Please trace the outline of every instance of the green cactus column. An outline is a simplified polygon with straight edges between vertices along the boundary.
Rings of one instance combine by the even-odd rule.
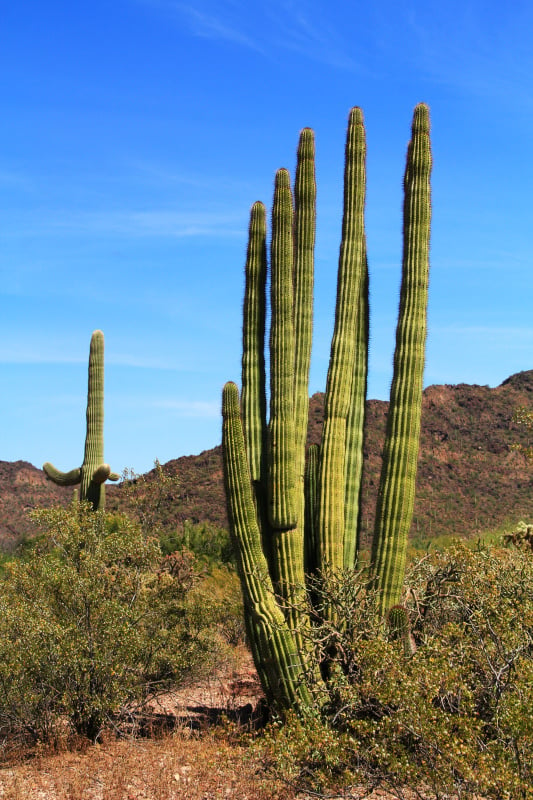
[[[385,614],[393,606],[400,602],[407,548],[407,539],[412,520],[419,446],[425,348],[429,271],[429,244],[431,213],[430,186],[431,164],[429,109],[424,103],[415,108],[412,126],[412,137],[408,147],[404,189],[403,264],[399,316],[397,328],[393,378],[373,541],[372,562],[379,589],[381,614]]]
[[[104,334],[98,329],[91,336],[88,377],[87,424],[84,457],[82,466],[64,474],[47,461],[42,468],[50,480],[61,486],[71,486],[80,484],[79,499],[90,501],[94,510],[105,508],[105,491],[104,484],[106,480],[119,481],[120,475],[112,473],[108,464],[104,463],[103,423],[104,419]]]
[[[230,528],[237,555],[237,563],[243,596],[247,631],[256,667],[268,700],[273,705],[283,708],[300,708],[310,704],[310,697],[303,679],[303,666],[295,642],[283,613],[277,602],[267,560],[262,548],[262,539],[257,518],[239,406],[238,388],[230,381],[224,386],[222,407],[223,419],[223,448],[224,470]]]
[[[264,478],[265,455],[266,405],[265,370],[265,353],[266,282],[267,276],[266,230],[266,211],[263,203],[257,202],[251,208],[247,257],[245,269],[246,283],[243,318],[242,391],[241,404],[243,425],[252,481],[256,487]]]
[[[316,210],[315,148],[314,133],[310,128],[305,128],[301,131],[297,154],[297,164],[294,188],[295,216],[294,231],[294,328],[295,349],[294,372],[294,398],[296,477],[300,484],[299,497],[303,503],[303,493],[301,489],[305,467],[305,449],[307,437],[309,402],[309,375],[311,356],[313,324],[314,252],[315,242]],[[298,515],[300,521],[304,512],[304,508],[299,508]]]
[[[356,529],[345,531],[346,468],[349,457],[347,446],[362,452],[362,424],[364,417],[367,334],[366,302],[362,296],[366,286],[366,246],[364,224],[366,177],[365,165],[366,145],[363,115],[360,108],[354,107],[350,113],[345,151],[344,204],[341,246],[340,250],[334,332],[332,341],[324,407],[324,422],[319,484],[318,532],[319,548],[317,562],[320,569],[342,570],[345,563],[345,546],[348,550],[352,567],[355,556]],[[359,494],[359,488],[351,486],[350,499],[352,503]]]
[[[224,466],[230,524],[241,568],[241,579],[250,642],[263,687],[277,706],[301,705],[304,699],[299,684],[305,671],[302,633],[305,598],[304,541],[304,472],[308,406],[308,377],[311,345],[314,230],[315,220],[314,134],[306,128],[301,134],[298,149],[294,206],[288,170],[279,170],[276,176],[272,221],[271,266],[270,389],[270,420],[266,421],[265,325],[267,302],[266,214],[262,203],[253,204],[250,219],[244,304],[241,415],[246,467],[242,461],[237,484],[231,465],[236,460],[234,439],[238,425],[229,384],[224,391],[225,405],[223,435]],[[261,581],[269,589],[259,602],[250,562],[261,565]],[[247,523],[237,511],[244,503],[243,484],[249,485],[254,508],[248,507]],[[262,552],[254,548],[252,561],[248,555],[251,531]],[[275,680],[270,671],[274,661],[286,675]],[[280,621],[285,630],[274,654],[269,648],[279,637]],[[259,606],[269,610],[260,613],[261,625],[255,623]],[[238,503],[235,492],[243,496]]]
[[[296,449],[294,421],[294,354],[295,350],[293,308],[293,208],[289,174],[286,169],[280,169],[276,175],[272,220],[271,275],[270,384],[270,404],[268,478],[269,521],[274,530],[290,530],[296,528],[298,516],[295,461]]]

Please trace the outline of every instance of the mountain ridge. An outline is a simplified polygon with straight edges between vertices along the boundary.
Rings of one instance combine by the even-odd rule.
[[[422,427],[415,506],[411,536],[420,541],[443,535],[472,535],[524,517],[533,518],[533,470],[521,454],[511,449],[513,443],[528,444],[528,432],[511,420],[517,406],[533,407],[533,369],[513,374],[496,387],[467,384],[439,384],[428,386],[423,393]],[[164,469],[179,478],[179,486],[163,508],[161,527],[168,528],[179,526],[185,521],[206,522],[225,527],[227,523],[223,483],[221,445],[196,455],[184,456],[168,461]],[[0,462],[0,549],[9,550],[32,529],[26,514],[30,509],[69,502],[73,490],[60,488],[49,482],[43,472],[25,461]],[[362,517],[362,536],[368,541],[372,532],[388,401],[368,400],[365,433]],[[308,442],[319,442],[323,416],[323,393],[310,397]],[[125,507],[121,486],[108,486],[107,493],[109,511]],[[153,469],[145,475],[150,481],[154,474]]]

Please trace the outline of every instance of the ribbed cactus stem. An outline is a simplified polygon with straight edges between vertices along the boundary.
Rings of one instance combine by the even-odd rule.
[[[356,568],[360,542],[361,504],[364,440],[364,429],[366,408],[369,326],[369,281],[367,261],[365,252],[363,272],[363,283],[359,298],[359,305],[356,322],[356,340],[350,412],[347,421],[345,461],[344,557],[344,568],[349,569]]]
[[[230,382],[225,385],[223,393],[223,442],[224,470],[231,532],[237,555],[237,562],[243,595],[246,619],[257,670],[268,699],[277,706],[301,708],[311,701],[303,680],[303,666],[284,616],[276,601],[267,562],[262,549],[261,535],[257,521],[240,414],[238,392],[236,385]]]
[[[321,570],[328,568],[336,570],[344,569],[344,561],[346,449],[348,426],[353,396],[354,366],[355,355],[360,345],[357,338],[364,326],[357,324],[362,307],[361,294],[365,285],[366,253],[364,215],[366,176],[365,171],[366,145],[362,111],[356,107],[350,113],[346,143],[345,157],[343,226],[339,262],[335,323],[327,381],[324,411],[324,422],[319,487],[319,508],[318,515],[319,543],[318,563]]]
[[[268,510],[271,529],[272,574],[276,590],[281,598],[291,630],[299,637],[302,598],[305,588],[303,557],[303,519],[298,517],[303,511],[303,481],[297,470],[298,460],[296,443],[295,396],[294,272],[293,205],[289,173],[281,168],[276,175],[272,220],[271,269],[270,389],[270,417],[268,433]]]
[[[104,484],[106,480],[119,481],[120,475],[111,472],[110,466],[103,462],[104,456],[103,430],[104,414],[104,337],[102,331],[98,330],[92,334],[90,348],[88,378],[88,395],[86,417],[87,423],[84,456],[82,467],[63,474],[48,462],[43,465],[43,469],[51,481],[62,486],[80,484],[80,501],[89,500],[95,510],[105,508],[105,491]]]
[[[293,209],[289,175],[286,169],[280,169],[276,176],[272,221],[271,268],[271,301],[272,313],[270,337],[270,351],[271,357],[270,380],[269,464],[268,491],[270,523],[275,530],[289,530],[295,528],[297,523],[294,409],[294,348],[293,299]]]
[[[430,191],[431,153],[429,135],[429,110],[425,104],[419,104],[414,111],[411,140],[408,147],[404,186],[403,263],[399,313],[394,360],[394,370],[379,492],[372,555],[373,568],[378,583],[380,612],[384,615],[388,609],[400,602],[405,566],[408,535],[412,520],[419,446],[427,315],[429,264],[429,243],[431,212]]]
[[[256,483],[262,479],[263,473],[266,421],[265,354],[266,279],[267,273],[266,236],[266,211],[263,203],[257,202],[252,206],[250,217],[248,247],[245,271],[246,283],[243,318],[242,393],[241,402],[243,423],[252,482]]]
[[[294,334],[295,343],[294,394],[295,439],[296,471],[298,480],[303,481],[308,421],[309,397],[309,374],[311,355],[313,324],[314,250],[315,244],[316,210],[315,149],[314,134],[311,129],[306,128],[301,131],[298,148],[294,193],[295,209],[294,240]],[[299,515],[303,514],[303,509],[299,510]]]
[[[95,331],[91,337],[88,377],[88,388],[86,418],[87,423],[84,456],[81,473],[80,497],[89,499],[95,508],[104,507],[105,503],[105,490],[103,483],[109,476],[110,468],[105,478],[104,451],[103,431],[104,411],[104,337],[102,331]],[[93,481],[97,474],[99,480]]]

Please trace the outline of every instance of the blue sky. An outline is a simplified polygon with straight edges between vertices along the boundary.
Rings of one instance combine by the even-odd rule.
[[[422,100],[431,106],[434,163],[432,249],[426,384],[463,382],[496,385],[515,372],[533,367],[532,268],[533,5],[519,0],[512,3],[419,0],[327,3],[322,0],[194,0],[94,0],[90,3],[22,0],[2,7],[0,59],[2,120],[0,128],[0,460],[52,461],[62,470],[78,466],[83,456],[88,348],[91,332],[100,327],[106,336],[106,458],[114,470],[151,468],[153,461],[197,453],[220,442],[220,392],[226,379],[239,380],[243,270],[249,207],[258,198],[270,205],[275,170],[283,165],[293,170],[299,129],[310,125],[316,132],[318,199],[315,328],[311,391],[324,388],[333,318],[341,204],[344,137],[349,108],[361,105],[366,119],[368,155],[367,233],[371,282],[371,336],[369,396],[386,399],[389,389],[400,276],[402,179],[413,106]]]

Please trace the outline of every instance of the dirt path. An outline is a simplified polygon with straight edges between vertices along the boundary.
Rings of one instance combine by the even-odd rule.
[[[101,742],[74,752],[69,751],[52,755],[37,754],[25,762],[0,769],[0,800],[317,800],[265,775],[259,760],[240,738],[222,725],[214,725],[223,714],[230,720],[248,721],[262,694],[251,658],[245,655],[237,672],[222,673],[200,684],[183,688],[152,703],[155,738],[134,738],[119,740],[104,737]],[[397,796],[380,790],[372,792],[362,787],[338,796],[348,800],[397,800]],[[421,796],[406,791],[403,800],[415,800]],[[168,731],[158,739],[157,732]]]

